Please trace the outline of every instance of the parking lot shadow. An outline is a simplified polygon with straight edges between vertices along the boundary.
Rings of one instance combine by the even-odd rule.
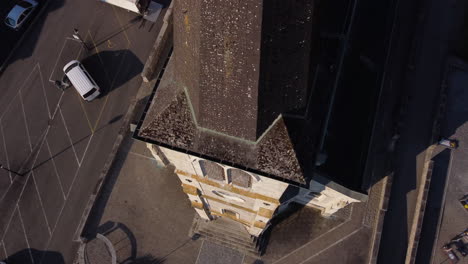
[[[6,260],[8,264],[23,264],[36,263],[65,264],[65,261],[61,253],[53,251],[43,251],[32,248],[27,248],[22,250],[15,253],[7,258]]]
[[[28,58],[32,55],[38,42],[38,40],[44,26],[46,16],[50,13],[60,8],[64,5],[65,0],[36,0],[39,4],[35,11],[27,21],[21,27],[18,31],[9,28],[2,23],[0,26],[0,35],[2,40],[0,43],[0,74],[10,64],[16,60]],[[0,17],[3,19],[14,6],[17,1],[9,0],[2,2],[0,9]],[[55,50],[51,50],[51,52],[56,52]]]
[[[136,55],[131,50],[126,49],[112,51],[106,50],[95,53],[82,59],[82,63],[101,89],[101,96],[105,96],[113,90],[120,87],[138,75],[142,70],[144,65]]]

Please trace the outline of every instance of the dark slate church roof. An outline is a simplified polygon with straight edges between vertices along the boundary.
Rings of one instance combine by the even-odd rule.
[[[141,129],[139,136],[192,152],[267,175],[305,184],[310,177],[323,115],[316,119],[308,115],[313,89],[311,74],[315,69],[313,48],[314,36],[313,1],[292,0],[287,2],[278,0],[265,1],[257,0],[234,1],[190,0],[178,0],[174,8],[174,53]]]
[[[302,184],[306,184],[306,178],[297,157],[295,140],[301,140],[291,137],[298,136],[302,138],[302,134],[291,134],[288,129],[298,128],[295,124],[288,128],[286,124],[287,119],[279,116],[256,142],[230,136],[197,126],[185,91],[178,85],[174,78],[174,69],[172,61],[170,61],[143,123],[140,129],[139,136],[180,149],[184,149],[204,157],[219,160],[226,164],[242,168],[247,168],[263,174],[282,178]],[[312,159],[311,155],[302,155],[302,157],[308,156]],[[305,144],[307,138],[303,138]],[[313,163],[310,159],[308,163]]]

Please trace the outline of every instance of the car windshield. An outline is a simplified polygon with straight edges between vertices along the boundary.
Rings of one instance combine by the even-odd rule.
[[[11,17],[10,19],[9,17],[5,19],[5,23],[13,27],[15,26],[15,22]]]
[[[87,98],[93,94],[95,94],[93,93],[97,90],[94,88],[93,87],[90,91],[83,95],[84,98]]]
[[[22,13],[18,19],[18,24],[21,24],[24,19],[26,16],[24,13],[23,14]]]
[[[28,2],[24,1],[20,1],[17,5],[22,7],[24,8],[28,8],[32,6],[32,4]]]
[[[74,63],[64,70],[65,73],[69,73],[68,72],[79,64],[80,63],[76,62]]]

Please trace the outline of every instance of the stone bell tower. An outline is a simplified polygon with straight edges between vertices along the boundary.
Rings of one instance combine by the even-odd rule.
[[[325,109],[318,108],[314,101],[314,74],[317,58],[314,1],[296,0],[255,0],[233,1],[211,0],[179,0],[174,3],[174,51],[142,124],[137,133],[139,138],[151,143],[149,147],[155,157],[166,164],[174,164],[175,172],[181,181],[182,188],[202,221],[199,226],[200,233],[216,238],[238,236],[246,242],[255,248],[256,240],[269,225],[271,219],[291,202],[300,203],[320,210],[323,215],[330,215],[348,204],[365,199],[365,195],[353,191],[316,172],[318,147]]]

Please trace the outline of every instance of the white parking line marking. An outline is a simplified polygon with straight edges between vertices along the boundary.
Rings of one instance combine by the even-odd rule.
[[[32,263],[34,264],[34,261],[32,256],[31,249],[26,232],[23,220],[22,221],[22,216],[20,211],[19,204],[17,204],[17,208],[21,225],[23,230],[24,235],[28,249],[31,260]]]
[[[46,105],[48,112],[49,119],[51,119],[51,112],[49,106],[49,104],[46,92],[45,87],[44,81],[41,68],[39,62],[37,65],[41,82],[41,84],[44,96],[46,103]]]
[[[6,259],[8,257],[8,253],[7,253],[5,244],[3,240],[0,240],[2,245],[3,250],[5,255],[4,255]]]
[[[1,202],[3,200],[10,189],[13,184],[11,183],[8,187],[4,192],[3,195],[0,200]]]
[[[32,173],[32,177],[36,191],[38,195],[40,206],[44,216],[46,222],[47,228],[49,232],[49,235],[51,235],[51,231],[50,227],[45,210],[43,204],[42,200],[38,187],[35,177],[34,170]]]
[[[51,120],[54,120],[57,113],[59,109],[63,96],[65,92],[63,91],[61,94],[61,95],[54,110],[54,112],[51,117]]]
[[[68,198],[76,179],[79,171],[80,171],[81,165],[81,163],[80,163],[76,172],[74,176],[69,189],[66,198],[67,196],[67,200]],[[87,144],[87,146],[85,150],[83,156],[83,160],[86,154],[91,141],[94,135],[95,134],[91,134],[91,135]]]
[[[116,7],[113,6],[115,5],[111,5],[112,8],[116,19],[117,20],[119,25],[120,25],[120,27],[123,31],[125,37],[128,43],[128,47],[132,46],[131,45],[131,42],[129,37],[128,36],[124,26],[120,19],[120,16],[117,14]]]
[[[15,206],[18,207],[19,203],[20,202],[24,191],[26,186],[26,184],[25,183],[22,187],[18,200],[16,202]],[[2,238],[0,239],[4,240],[6,232],[8,229],[10,225],[14,215],[14,213],[13,213],[8,221],[5,231]],[[31,166],[30,170],[34,167],[35,163],[36,163],[39,152],[40,151],[38,151],[35,156]],[[27,182],[32,174],[33,173],[28,173],[22,177],[26,177],[24,182],[27,183]],[[40,145],[39,150],[42,149],[43,145],[45,140],[41,142],[41,147]],[[45,132],[46,134],[46,136],[49,130],[49,126]],[[12,186],[11,184],[9,188]]]
[[[55,82],[55,80],[51,80],[52,76],[54,73],[57,66],[59,59],[60,61],[61,55],[68,40],[66,38],[63,44],[59,54],[55,63],[52,71],[49,77],[49,82],[55,83],[53,82]]]
[[[70,145],[72,149],[76,159],[78,166],[80,166],[80,162],[78,158],[78,156],[75,150],[74,144],[70,134],[68,130],[67,125],[62,112],[60,106],[59,109],[60,115],[66,131],[68,138],[70,142]]]
[[[23,83],[18,90],[18,91],[15,95],[10,101],[4,112],[5,113],[2,113],[0,117],[0,121],[2,121],[4,116],[8,111],[12,104],[15,100],[15,99],[18,95],[20,90],[24,87],[34,71],[35,71],[36,67],[35,65]]]
[[[57,217],[57,220],[52,230],[52,234],[47,243],[45,250],[48,250],[49,248],[50,242],[51,242],[57,226],[61,218],[63,211],[67,204],[69,196],[71,192],[78,174],[80,171],[81,166],[79,166],[74,176],[74,178],[71,184],[64,203]],[[88,148],[86,148],[84,153],[83,156],[83,157],[86,155]],[[92,134],[89,140],[90,141],[91,141],[94,134]],[[88,144],[89,146],[89,141]]]
[[[91,140],[94,134],[91,134],[88,142],[82,157],[79,164],[80,167],[85,157],[85,153],[86,154],[88,149],[90,145]]]
[[[49,154],[51,162],[52,162],[55,172],[56,176],[58,180],[60,189],[62,193],[64,201],[66,198],[66,197],[61,180],[56,166],[54,158],[52,156],[52,152],[50,148],[50,146],[47,140],[46,141],[46,145],[48,149]]]
[[[30,135],[30,131],[29,131],[27,119],[24,107],[24,104],[21,92],[21,91],[22,90],[18,91],[20,100],[20,103],[24,119],[24,124],[26,128],[26,133],[28,141],[30,148],[31,153],[32,151],[32,145]]]
[[[88,148],[90,145],[92,138],[95,135],[93,134],[92,133],[89,139],[86,147],[79,165],[81,168],[81,165],[85,157],[85,155],[87,152]],[[79,224],[75,230],[73,238],[74,237],[76,237],[76,234],[78,230],[79,227],[80,229],[80,225]],[[74,178],[72,182],[72,186],[75,180],[78,173],[77,173]],[[85,210],[83,210],[81,218],[82,217],[85,212]],[[67,194],[67,198],[70,192],[71,192],[71,188],[70,187],[69,193]],[[79,167],[77,171],[77,172],[79,171]]]
[[[345,236],[331,244],[325,248],[319,251],[313,255],[309,257],[303,261],[298,264],[302,264],[317,256],[325,251],[338,244],[342,242],[356,233],[360,231],[361,231],[362,227],[359,228]]]
[[[4,125],[0,124],[0,128],[2,136],[3,143],[5,156],[6,158],[6,163],[8,167],[9,169],[10,167],[9,160],[6,145],[6,141],[5,139],[3,126]],[[14,182],[10,172],[8,172],[9,177],[10,179],[10,183]],[[5,195],[7,192],[4,193],[4,194]],[[2,198],[3,200],[3,197]]]

